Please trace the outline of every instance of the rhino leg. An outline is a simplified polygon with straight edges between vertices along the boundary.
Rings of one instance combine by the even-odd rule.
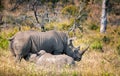
[[[19,63],[20,63],[22,58],[21,55],[16,55],[16,60],[15,61]]]
[[[28,54],[23,57],[26,61],[28,61],[30,54],[29,52]]]

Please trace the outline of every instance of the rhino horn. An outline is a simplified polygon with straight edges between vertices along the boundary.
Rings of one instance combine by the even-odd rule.
[[[82,51],[80,51],[80,55],[82,55],[88,50],[89,46],[87,48]]]

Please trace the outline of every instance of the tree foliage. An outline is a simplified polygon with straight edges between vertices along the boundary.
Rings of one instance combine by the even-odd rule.
[[[0,11],[2,11],[4,7],[3,8],[2,0],[0,0]]]
[[[62,13],[66,15],[70,15],[75,16],[78,12],[78,10],[76,6],[72,5],[70,5],[66,6],[64,9],[63,7]]]

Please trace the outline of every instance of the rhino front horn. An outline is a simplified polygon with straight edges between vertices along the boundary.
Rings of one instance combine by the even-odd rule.
[[[87,48],[80,52],[81,56],[82,55],[88,50],[89,46]]]

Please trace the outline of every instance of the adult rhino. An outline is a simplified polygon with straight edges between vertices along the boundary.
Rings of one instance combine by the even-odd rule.
[[[32,62],[39,66],[48,67],[54,67],[52,66],[57,67],[63,67],[67,65],[70,66],[74,66],[75,64],[75,62],[73,58],[69,56],[64,54],[58,55],[53,55],[49,53],[48,53],[44,50],[39,50],[41,51],[37,53],[40,55],[29,53],[27,61],[28,60],[30,62]]]
[[[16,57],[16,61],[19,61],[20,62],[22,58],[26,58],[29,53],[37,53],[41,50],[45,50],[47,52],[55,55],[60,54],[65,54],[72,57],[73,58],[75,59],[73,60],[80,61],[82,56],[85,51],[85,50],[81,52],[81,51],[76,54],[75,50],[79,50],[79,46],[78,48],[73,47],[73,45],[69,45],[68,43],[71,43],[67,41],[69,40],[67,35],[66,34],[66,33],[60,31],[56,31],[52,30],[52,31],[43,32],[33,31],[28,31],[20,32],[16,33],[13,37],[9,39],[10,43],[11,53]]]

